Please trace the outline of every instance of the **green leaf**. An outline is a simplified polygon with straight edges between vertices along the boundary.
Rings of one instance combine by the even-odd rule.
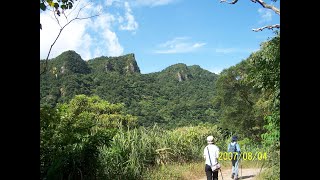
[[[65,5],[61,5],[62,10],[63,9],[67,9],[67,6]]]
[[[59,8],[59,4],[58,3],[54,3],[54,6],[56,9]]]
[[[44,11],[46,10],[46,7],[44,3],[40,3],[40,9]]]
[[[68,8],[71,9],[72,9],[73,5],[70,1],[68,4]]]
[[[49,5],[49,6],[54,7],[54,3],[51,1],[47,1]]]

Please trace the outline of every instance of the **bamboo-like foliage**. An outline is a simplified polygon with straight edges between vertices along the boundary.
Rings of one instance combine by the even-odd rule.
[[[142,174],[148,169],[154,166],[163,165],[170,163],[182,163],[201,159],[202,157],[203,149],[206,144],[206,137],[210,135],[214,136],[216,141],[222,140],[222,135],[215,125],[204,125],[185,127],[174,130],[164,130],[157,126],[156,125],[151,128],[146,128],[142,127],[133,129],[120,129],[116,136],[114,136],[113,141],[110,147],[105,147],[101,149],[101,161],[105,163],[103,175],[105,179],[138,179],[142,178]]]

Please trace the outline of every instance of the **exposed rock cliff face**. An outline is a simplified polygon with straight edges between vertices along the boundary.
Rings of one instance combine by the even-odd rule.
[[[111,71],[115,70],[114,69],[111,63],[108,61],[105,66],[105,68],[106,72]]]
[[[72,73],[87,74],[93,72],[101,72],[106,73],[113,72],[117,72],[121,74],[127,74],[140,73],[140,70],[135,59],[135,55],[133,53],[117,57],[106,57],[104,56],[92,59],[88,61],[84,61],[79,54],[71,50],[64,52],[55,58],[50,60],[50,66],[58,70],[57,74],[63,75]],[[44,64],[44,62],[39,62]]]
[[[174,82],[179,82],[199,80],[205,80],[203,79],[209,80],[217,76],[217,75],[201,68],[201,67],[197,65],[187,66],[188,65],[181,63],[176,64],[172,65],[165,69],[160,72],[155,73],[161,81],[165,79],[166,80]]]
[[[140,73],[140,70],[135,59],[135,57],[133,53],[117,57],[106,57],[104,56],[93,59],[88,61],[88,64],[91,69],[95,72],[99,72],[103,71],[104,72],[117,72],[121,74],[125,74]]]
[[[182,70],[183,71],[178,71],[177,75],[178,79],[179,82],[188,80],[190,75],[190,74],[187,73],[189,72],[185,72]]]

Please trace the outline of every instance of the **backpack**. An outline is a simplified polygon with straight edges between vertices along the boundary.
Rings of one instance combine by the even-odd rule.
[[[233,146],[230,142],[230,146],[228,150],[230,152],[237,152],[236,149],[236,144],[237,144],[236,142]]]
[[[230,142],[230,146],[228,150],[230,152],[232,152],[232,156],[230,157],[232,157],[232,161],[236,161],[238,159],[237,155],[238,155],[236,147],[237,143],[233,143],[235,144],[233,146]]]

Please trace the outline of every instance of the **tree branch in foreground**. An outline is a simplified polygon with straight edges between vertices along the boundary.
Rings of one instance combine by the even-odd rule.
[[[274,11],[276,14],[280,15],[280,9],[279,9],[274,6],[270,5],[266,3],[262,0],[250,0],[255,3],[257,2],[264,8],[270,9]],[[226,0],[220,0],[220,3],[225,3],[223,2],[230,4],[235,4],[239,1],[237,0],[233,0],[230,2],[229,2]]]
[[[61,34],[61,33],[65,27],[71,23],[72,21],[76,20],[80,20],[89,19],[100,15],[101,14],[97,14],[92,16],[80,18],[78,17],[80,13],[80,12],[85,6],[81,8],[80,9],[78,12],[76,17],[72,19],[68,22],[62,27],[61,26],[57,18],[56,19],[58,23],[61,28],[56,38],[52,44],[51,44],[48,54],[46,58],[44,67],[42,72],[40,72],[40,76],[46,72],[47,70],[48,59],[51,52],[52,48]]]
[[[274,28],[278,28],[279,29],[280,28],[280,24],[276,24],[274,25],[270,25],[255,29],[251,29],[256,32],[261,31],[264,29],[271,29],[272,30]]]
[[[231,2],[227,2],[227,0],[220,0],[220,3],[224,3],[225,2],[229,4],[235,4],[239,1],[238,0],[234,0]]]
[[[273,10],[276,14],[280,15],[280,9],[276,8],[275,6],[269,5],[262,0],[250,0],[255,3],[258,2],[262,7]]]

